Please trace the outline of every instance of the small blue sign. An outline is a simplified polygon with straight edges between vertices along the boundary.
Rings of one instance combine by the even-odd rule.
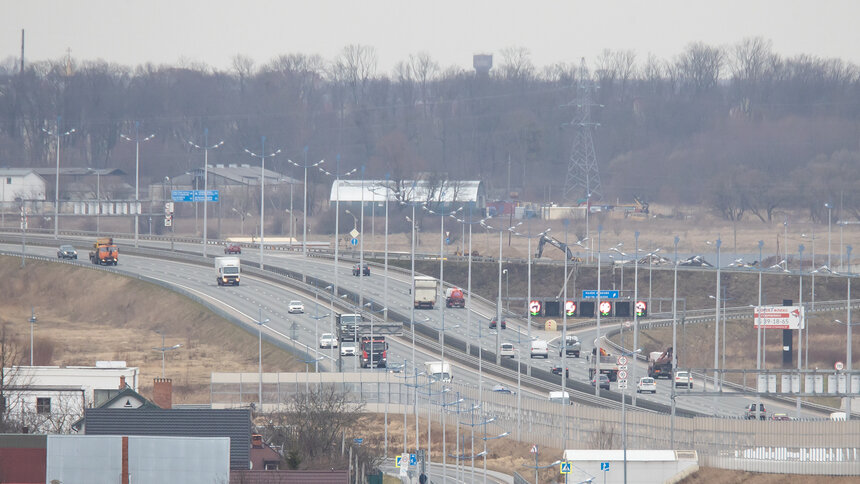
[[[363,442],[363,438],[354,438],[354,443],[361,445]]]
[[[619,296],[619,290],[600,290],[600,299],[617,299]],[[598,291],[594,290],[582,290],[582,299],[598,299]]]
[[[446,245],[450,245],[451,242],[450,237],[446,237],[445,239],[445,243]]]
[[[570,474],[571,472],[571,463],[569,462],[562,462],[560,465],[560,473],[563,474]]]
[[[402,455],[396,455],[395,458],[395,466],[396,468],[400,468],[402,464]]]
[[[413,466],[417,465],[417,454],[409,454],[409,465]]]
[[[357,238],[353,238],[350,240],[350,244],[354,246],[358,245],[358,241],[359,242]]]
[[[601,471],[608,472],[610,469],[610,463],[608,462],[601,462]]]
[[[219,202],[219,190],[172,190],[171,193],[172,201],[177,202],[200,202],[202,201]]]

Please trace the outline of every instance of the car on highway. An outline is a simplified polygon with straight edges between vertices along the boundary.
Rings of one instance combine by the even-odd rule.
[[[302,302],[298,300],[293,300],[289,302],[288,307],[288,312],[291,313],[303,313],[304,311],[304,306]]]
[[[693,388],[693,378],[689,371],[677,371],[674,376],[674,385],[676,388],[682,386],[688,388]]]
[[[514,358],[516,353],[514,345],[511,343],[501,343],[500,348],[500,357],[507,357]]]
[[[553,403],[569,404],[571,403],[570,399],[570,395],[568,391],[563,392],[559,391],[551,391],[548,395],[549,401]]]
[[[319,344],[321,348],[333,348],[338,346],[337,340],[332,333],[323,333],[320,338]]]
[[[356,356],[356,343],[353,341],[345,341],[341,343],[340,350],[341,356]]]
[[[601,373],[595,376],[597,377],[591,379],[591,386],[595,386],[599,384],[599,388],[609,390],[610,388],[610,381],[608,376]]]
[[[778,421],[790,421],[791,419],[792,418],[785,413],[775,413],[771,418],[771,420]]]
[[[404,364],[402,363],[387,363],[387,368],[390,373],[400,373],[402,372],[404,368]]]
[[[497,319],[495,318],[490,321],[489,326],[490,329],[496,329],[498,325]],[[501,329],[506,329],[506,321],[502,319],[501,324]]]
[[[352,269],[352,272],[353,276],[359,276],[360,274],[363,276],[370,276],[370,271],[369,267],[367,263],[364,263],[362,271],[361,264],[355,264]]]
[[[643,393],[645,392],[656,393],[657,389],[657,385],[655,379],[651,377],[641,377],[637,384],[637,393]]]
[[[77,251],[73,246],[69,245],[62,245],[58,248],[57,255],[57,259],[77,259]]]
[[[241,247],[239,244],[235,243],[229,243],[225,246],[224,250],[224,254],[241,254]]]
[[[551,372],[556,375],[561,375],[562,371],[562,367],[560,366],[555,366],[551,368]],[[565,369],[565,377],[569,379],[569,367],[568,367],[566,368]]]
[[[745,406],[745,413],[744,417],[747,419],[754,420],[756,417],[756,403],[752,403]],[[763,403],[759,403],[758,411],[760,420],[767,420],[767,411]],[[784,413],[780,415],[785,415]]]
[[[576,358],[580,358],[581,347],[581,343],[578,337],[574,335],[567,335],[565,339],[560,345],[559,352],[559,357],[566,355],[572,355]]]
[[[536,339],[531,342],[530,353],[530,358],[536,358],[541,357],[548,360],[548,345],[547,341],[543,340]]]
[[[510,394],[514,394],[517,393],[513,391],[509,388],[503,385],[498,384],[493,387],[492,391],[497,393]]]

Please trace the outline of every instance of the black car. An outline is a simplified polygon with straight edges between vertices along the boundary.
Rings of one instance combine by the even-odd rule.
[[[600,388],[608,390],[610,389],[610,381],[607,375],[601,373],[591,380],[591,385],[594,386],[599,383]]]
[[[57,252],[57,259],[77,259],[77,251],[73,246],[69,245],[61,245]]]
[[[353,276],[359,276],[360,274],[364,276],[370,276],[370,271],[369,267],[367,263],[366,262],[363,266],[363,271],[361,268],[361,264],[355,264],[353,267],[352,272]]]
[[[556,375],[561,375],[562,371],[562,367],[558,366],[559,367],[553,367],[551,368],[551,372]],[[569,379],[569,368],[565,368],[565,377]]]
[[[494,329],[496,328],[498,324],[496,319],[494,319],[490,321],[489,326],[490,329]],[[506,321],[502,319],[501,324],[501,329],[506,329]]]

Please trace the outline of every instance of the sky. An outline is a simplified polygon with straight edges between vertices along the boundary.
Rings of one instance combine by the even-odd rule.
[[[397,62],[425,51],[444,69],[454,65],[471,70],[473,54],[490,53],[498,65],[499,53],[507,47],[525,47],[537,69],[559,62],[578,63],[583,56],[591,64],[604,49],[634,51],[641,62],[649,53],[670,61],[693,41],[715,46],[732,45],[747,37],[762,37],[773,42],[774,52],[787,57],[802,54],[841,59],[860,65],[860,30],[855,26],[860,15],[860,0],[629,0],[435,0],[425,1],[401,0],[207,0],[84,0],[77,2],[58,0],[0,0],[0,63],[20,59],[21,29],[25,30],[25,62],[60,59],[69,52],[75,60],[104,60],[132,67],[147,63],[176,65],[202,62],[218,70],[230,70],[232,60],[238,53],[249,57],[259,66],[284,53],[320,54],[326,60],[335,58],[346,45],[355,44],[376,47],[379,73],[390,73]]]

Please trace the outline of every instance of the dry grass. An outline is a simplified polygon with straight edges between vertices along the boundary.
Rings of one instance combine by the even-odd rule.
[[[5,283],[0,300],[0,324],[4,324],[17,335],[24,355],[29,360],[29,319],[32,306],[39,321],[35,324],[34,365],[94,365],[96,360],[125,360],[128,365],[140,368],[140,390],[145,396],[151,393],[153,377],[161,376],[161,353],[151,348],[162,347],[162,339],[155,331],[164,332],[167,347],[180,342],[183,348],[165,354],[166,376],[174,380],[174,403],[209,403],[209,375],[214,371],[257,371],[257,338],[214,314],[198,304],[158,286],[99,271],[67,265],[29,261],[23,269],[19,259],[3,256],[0,260],[0,279]],[[304,363],[276,347],[264,343],[264,371],[304,371]]]
[[[858,481],[856,477],[815,476],[799,475],[767,474],[736,471],[704,467],[681,482],[681,484],[737,484],[741,483],[750,484],[798,484],[810,482],[832,484],[854,484]]]

